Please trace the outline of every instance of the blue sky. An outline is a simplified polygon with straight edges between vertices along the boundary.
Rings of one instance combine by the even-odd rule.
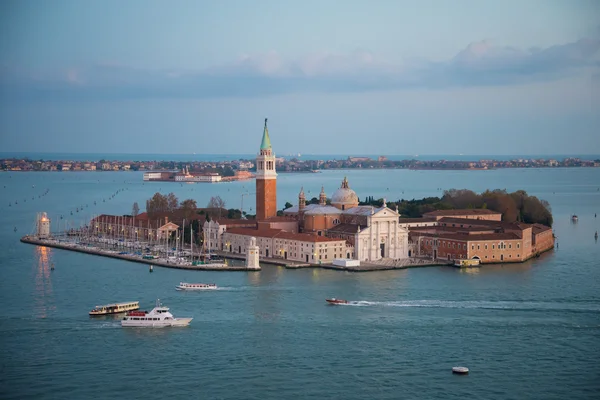
[[[276,153],[354,154],[600,154],[600,1],[577,1],[442,1],[193,1],[8,1],[0,3],[0,147],[1,151],[164,153],[253,153],[259,148],[264,116],[268,116],[272,142]]]

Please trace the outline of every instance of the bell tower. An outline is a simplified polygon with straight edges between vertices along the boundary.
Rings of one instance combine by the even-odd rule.
[[[276,182],[277,176],[275,168],[275,164],[276,158],[272,150],[270,139],[267,126],[267,118],[265,118],[265,122],[262,140],[259,154],[256,160],[256,220],[263,220],[277,215],[276,188]]]

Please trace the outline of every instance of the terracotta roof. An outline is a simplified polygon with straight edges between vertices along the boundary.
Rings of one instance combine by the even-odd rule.
[[[445,216],[468,215],[481,215],[502,214],[498,212],[487,209],[455,209],[451,210],[439,210],[425,213],[422,215],[426,217]]]
[[[538,234],[547,231],[552,230],[552,228],[538,223],[536,223],[532,225],[532,230],[533,234]]]
[[[234,227],[241,227],[256,226],[256,221],[254,220],[232,219],[226,218],[216,218],[212,220],[220,225],[224,225]]]
[[[400,217],[399,220],[400,223],[425,223],[436,222],[436,218],[421,217],[423,218],[406,218]]]
[[[328,233],[343,233],[341,234],[357,233],[359,226],[360,225],[343,223],[344,224],[339,224],[328,230]],[[366,226],[361,227],[361,231],[367,228]]]
[[[501,221],[486,220],[470,219],[462,218],[444,217],[439,220],[440,223],[457,223],[462,224],[466,226],[473,225],[480,225],[492,227],[498,227],[508,229],[515,229],[522,230],[526,229],[530,227],[530,225],[522,223]]]
[[[296,222],[298,219],[294,216],[275,216],[262,220],[258,221],[260,222]]]
[[[419,236],[424,236],[439,239],[453,240],[469,242],[489,241],[506,240],[522,240],[517,234],[513,233],[500,233],[482,234],[472,235],[456,233],[454,234],[446,232],[440,234],[424,232]]]
[[[465,227],[439,226],[425,226],[421,227],[415,227],[410,229],[410,231],[426,231],[447,232],[453,233],[476,234],[479,232],[494,232],[497,228],[486,226]]]

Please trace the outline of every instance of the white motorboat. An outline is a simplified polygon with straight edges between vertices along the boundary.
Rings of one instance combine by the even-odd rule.
[[[169,312],[169,308],[162,305],[158,299],[155,307],[151,312],[141,311],[136,311],[130,312],[125,316],[121,322],[122,327],[146,327],[151,328],[174,327],[186,326],[189,325],[193,318],[176,318]]]
[[[192,291],[197,290],[214,290],[218,289],[217,285],[215,284],[192,283],[181,282],[180,283],[176,288],[176,290],[188,290]]]
[[[466,367],[458,366],[456,366],[452,368],[452,372],[455,374],[460,374],[465,375],[469,373],[469,369]]]

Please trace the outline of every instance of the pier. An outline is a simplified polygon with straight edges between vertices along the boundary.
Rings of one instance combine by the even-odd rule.
[[[103,249],[89,244],[84,244],[73,241],[61,240],[54,238],[41,238],[27,235],[21,238],[21,242],[35,245],[51,247],[66,250],[123,260],[168,268],[204,271],[258,271],[254,268],[248,268],[244,266],[227,265],[220,263],[210,263],[200,264],[188,261],[160,258],[146,259],[143,255],[134,253],[127,253],[123,251]]]

